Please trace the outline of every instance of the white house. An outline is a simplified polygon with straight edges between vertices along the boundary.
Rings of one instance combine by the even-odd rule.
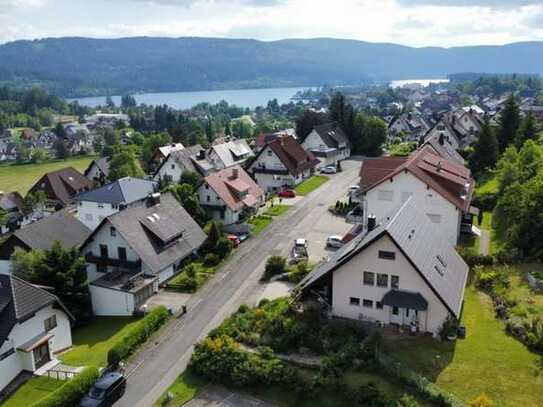
[[[254,161],[249,168],[248,172],[251,174],[261,188],[266,192],[272,192],[280,190],[283,186],[293,187],[297,185],[307,178],[311,176],[319,162],[311,152],[305,151],[301,145],[292,137],[287,136],[276,139],[265,146],[257,155]]]
[[[255,213],[265,200],[265,193],[247,173],[239,166],[234,166],[212,174],[204,178],[202,185],[198,189],[199,200],[201,205],[213,218],[221,221],[230,232],[244,232],[248,230],[246,222],[247,217]]]
[[[302,146],[306,151],[310,151],[313,155],[319,159],[318,167],[324,167],[330,165],[336,166],[338,162],[348,158],[351,154],[351,149],[349,140],[341,128],[335,122],[313,127],[315,128],[312,131],[303,142]]]
[[[163,160],[153,175],[153,179],[157,182],[161,180],[168,180],[177,184],[181,179],[182,174],[187,171],[193,172],[205,175],[205,171],[198,164],[200,161],[205,159],[206,153],[201,145],[197,144],[171,153]]]
[[[215,170],[219,170],[232,167],[238,165],[243,165],[249,158],[254,157],[254,153],[245,139],[234,139],[226,142],[213,145],[208,152],[207,159]]]
[[[430,128],[419,112],[407,112],[409,113],[404,113],[395,118],[390,124],[388,130],[389,135],[393,137],[403,134],[406,138],[405,141],[418,141]]]
[[[34,372],[45,369],[57,363],[54,354],[71,347],[72,343],[70,321],[73,317],[56,296],[42,289],[11,275],[0,275],[0,392],[23,371]]]
[[[172,144],[164,146],[158,147],[154,153],[152,159],[152,160],[155,164],[159,164],[165,159],[173,152],[182,150],[186,147],[181,143],[172,143]]]
[[[79,194],[76,198],[78,219],[91,230],[94,230],[105,218],[126,208],[140,203],[149,196],[153,194],[158,186],[156,182],[139,178],[129,177],[125,177],[93,190]]]
[[[26,209],[22,196],[17,192],[13,192],[5,194],[0,190],[0,209],[4,210],[7,214],[7,222],[4,224],[0,224],[0,235],[10,232],[12,232],[31,223],[37,215]]]
[[[87,273],[93,308],[95,315],[124,316],[132,315],[158,290],[158,286],[175,275],[184,259],[195,254],[207,238],[205,233],[170,193],[162,195],[156,193],[149,200],[147,205],[139,205],[131,207],[105,218],[89,237],[81,246],[81,251],[87,262]]]
[[[109,175],[109,163],[110,159],[106,157],[101,158],[92,161],[84,172],[84,176],[95,183],[97,185],[101,185],[105,183]]]
[[[475,183],[468,169],[457,163],[442,157],[429,145],[425,145],[407,158],[385,157],[364,160],[360,171],[361,179],[362,207],[366,220],[369,215],[373,215],[379,220],[386,216],[410,197],[427,216],[433,222],[439,225],[441,232],[453,246],[457,243],[462,224],[471,224],[471,215],[472,209],[470,205]]]
[[[371,321],[408,327],[421,332],[429,332],[436,335],[449,315],[459,320],[461,313],[466,282],[469,268],[440,231],[417,206],[416,201],[411,198],[373,230],[356,237],[305,278],[299,285],[304,299],[316,295],[327,304],[329,312],[334,316],[356,320]]]

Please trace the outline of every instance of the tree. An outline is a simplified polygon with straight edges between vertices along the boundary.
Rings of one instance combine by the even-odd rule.
[[[142,161],[146,167],[150,167],[153,156],[156,150],[160,147],[165,146],[171,144],[171,137],[166,133],[158,133],[147,137],[143,144],[141,152],[141,157]]]
[[[4,226],[7,225],[9,218],[8,212],[2,208],[0,208],[0,226]]]
[[[523,120],[518,131],[516,139],[516,144],[517,148],[521,148],[526,140],[536,140],[538,135],[538,130],[536,120],[533,114],[530,112]]]
[[[30,212],[34,211],[43,207],[47,199],[46,193],[43,191],[35,191],[37,192],[27,194],[24,199],[24,207],[26,211]]]
[[[124,147],[121,151],[113,155],[110,161],[110,167],[109,180],[114,181],[126,177],[143,177],[145,174],[142,169],[134,153],[130,150]]]
[[[171,192],[179,203],[180,203],[193,219],[197,221],[201,225],[205,223],[206,219],[205,213],[201,207],[199,201],[199,199],[194,189],[191,185],[187,184],[179,184],[175,185],[169,185],[161,192]]]
[[[208,223],[204,229],[207,235],[206,247],[210,250],[212,250],[216,247],[219,240],[222,235],[221,229],[219,225],[216,221],[212,221]]]
[[[74,315],[77,319],[84,320],[90,318],[92,310],[88,287],[85,261],[76,248],[65,250],[58,241],[55,241],[50,250],[25,252],[21,250],[16,250],[12,264],[14,274],[32,283],[52,287],[53,291]]]
[[[499,195],[502,195],[509,186],[516,182],[520,179],[520,170],[518,165],[519,161],[519,155],[517,149],[513,146],[509,146],[502,155],[497,165],[497,175],[498,187]]]
[[[498,141],[493,131],[489,125],[488,121],[485,120],[483,124],[477,141],[474,147],[474,151],[470,156],[469,161],[471,170],[476,174],[480,173],[487,169],[495,168],[498,158],[499,150]]]
[[[375,156],[379,156],[382,152],[382,147],[386,140],[387,128],[386,124],[382,119],[364,114],[365,113],[358,113],[355,118],[354,126],[355,130],[353,139],[351,140],[352,148],[354,153],[372,157]]]
[[[115,104],[111,96],[109,94],[106,98],[106,103],[105,101],[106,107],[111,108],[109,109],[115,108]]]
[[[264,274],[264,279],[269,280],[271,277],[285,273],[286,269],[286,259],[281,256],[270,256],[266,262]]]
[[[319,113],[312,110],[304,110],[296,119],[296,134],[298,137],[300,142],[303,142],[308,135],[310,134],[314,127],[319,125],[324,124],[329,121],[325,113]]]
[[[124,110],[126,110],[133,107],[136,107],[137,105],[136,99],[133,96],[129,95],[125,95],[121,97],[121,108]]]
[[[55,128],[54,132],[56,135],[58,139],[66,139],[67,135],[64,126],[60,123],[58,123]]]
[[[197,186],[200,181],[200,177],[197,173],[192,171],[186,170],[181,175],[180,180],[180,184],[187,184],[191,185],[196,191]]]
[[[34,148],[32,151],[31,158],[31,162],[36,163],[40,163],[47,160],[48,158],[48,154],[46,150],[42,148]]]
[[[500,127],[498,133],[499,151],[503,152],[511,143],[515,142],[520,125],[521,122],[519,105],[513,93],[506,101],[500,115],[499,123]]]
[[[69,151],[66,145],[66,140],[63,138],[57,138],[54,143],[53,147],[55,151],[56,158],[59,159],[64,159],[68,157],[69,155]]]

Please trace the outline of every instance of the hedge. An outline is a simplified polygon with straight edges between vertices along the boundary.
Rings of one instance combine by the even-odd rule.
[[[72,379],[65,382],[66,383],[50,394],[32,405],[32,407],[72,407],[77,405],[82,398],[89,390],[98,379],[100,375],[98,369],[95,367],[87,367]]]
[[[137,347],[148,339],[150,335],[159,329],[167,320],[169,316],[168,310],[164,306],[160,306],[149,313],[132,329],[117,341],[109,351],[107,356],[108,362],[110,366],[117,366],[119,362],[127,357],[134,352]]]

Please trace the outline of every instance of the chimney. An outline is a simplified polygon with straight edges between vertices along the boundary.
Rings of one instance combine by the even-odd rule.
[[[156,205],[160,203],[161,199],[161,194],[159,193],[151,193],[153,194],[149,194],[148,201],[148,207]]]
[[[203,149],[199,151],[198,155],[198,159],[201,160],[205,159],[206,155],[205,149],[204,151]]]
[[[232,174],[231,179],[235,180],[236,179],[239,177],[239,169],[237,168],[233,168],[232,170]]]
[[[441,171],[442,168],[441,161],[438,161],[437,166],[437,170],[438,172]]]
[[[368,232],[370,232],[375,229],[376,225],[376,219],[375,215],[371,214],[373,215],[369,215],[367,220],[368,222],[367,226],[368,228]]]

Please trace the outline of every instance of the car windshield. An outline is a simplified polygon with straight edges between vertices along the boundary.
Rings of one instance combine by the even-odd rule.
[[[89,397],[97,400],[101,400],[104,398],[105,394],[105,390],[96,387],[92,387],[89,392],[88,395]]]

